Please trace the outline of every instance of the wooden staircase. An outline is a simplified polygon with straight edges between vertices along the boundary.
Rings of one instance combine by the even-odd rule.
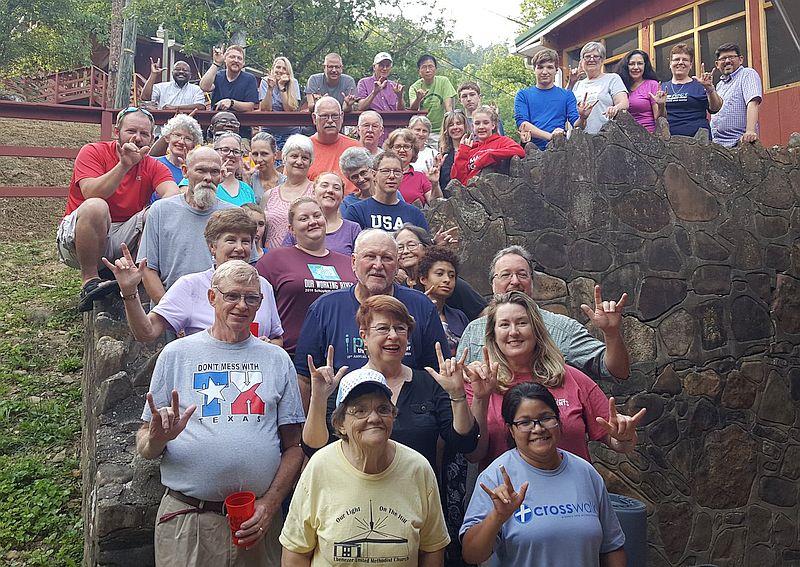
[[[56,104],[74,104],[88,106],[104,106],[109,77],[105,71],[95,66],[91,66],[62,72],[58,72],[42,77],[25,77],[0,80],[0,88],[11,93],[17,93],[23,96],[27,102],[34,102]]]

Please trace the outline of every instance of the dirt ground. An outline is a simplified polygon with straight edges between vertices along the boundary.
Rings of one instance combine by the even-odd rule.
[[[36,198],[18,199],[0,199],[0,241],[24,241],[39,237],[43,234],[55,234],[55,229],[65,209],[65,198]],[[87,143],[99,140],[100,125],[0,118],[0,145],[16,145],[77,148]],[[0,186],[68,186],[71,177],[73,161],[64,159],[0,157]]]

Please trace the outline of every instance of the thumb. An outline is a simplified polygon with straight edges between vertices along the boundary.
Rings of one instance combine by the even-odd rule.
[[[581,308],[585,315],[586,314],[589,319],[594,319],[595,312],[594,311],[591,307],[586,304],[581,304]]]
[[[610,423],[603,418],[598,416],[595,421],[605,429],[607,433],[609,433],[613,431],[613,429]]]
[[[138,268],[141,272],[142,271],[147,267],[147,258],[143,258],[140,262],[138,266]]]

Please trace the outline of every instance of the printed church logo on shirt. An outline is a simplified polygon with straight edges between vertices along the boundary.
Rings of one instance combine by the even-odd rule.
[[[349,509],[337,517],[335,521],[340,522],[350,516],[350,521],[359,531],[345,539],[334,542],[333,551],[333,564],[350,563],[387,564],[408,561],[410,557],[408,539],[393,533],[393,528],[403,529],[403,525],[408,524],[408,519],[393,508],[381,505],[377,507],[377,513],[374,513],[372,500],[370,499],[368,521],[365,512],[358,506]]]
[[[203,396],[200,419],[207,417],[218,418],[226,414],[229,416],[229,421],[233,421],[232,416],[239,415],[265,415],[265,403],[258,395],[256,391],[263,381],[263,376],[257,364],[249,364],[229,363],[224,366],[238,368],[233,370],[211,371],[207,367],[223,366],[219,364],[204,364],[199,366],[204,369],[193,374],[193,386],[196,391]],[[247,368],[251,366],[255,369]]]
[[[312,279],[308,278],[304,279],[304,292],[324,293],[341,289],[346,289],[352,286],[352,282],[343,282],[335,266],[316,264],[306,264]]]

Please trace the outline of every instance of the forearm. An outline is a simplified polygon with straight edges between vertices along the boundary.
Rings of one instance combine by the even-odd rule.
[[[323,447],[328,443],[329,435],[326,423],[327,405],[327,400],[322,396],[315,395],[312,389],[306,420],[302,432],[302,439],[305,444],[310,447],[316,449]]]
[[[243,101],[231,100],[231,110],[239,112],[248,112],[252,111],[256,109],[256,103]]]
[[[282,335],[274,338],[270,338],[269,341],[270,343],[282,348],[283,346],[283,337]]]
[[[368,96],[358,101],[357,107],[359,111],[363,111],[367,110],[377,94],[373,91],[371,91]]]
[[[161,280],[160,275],[157,271],[146,267],[143,276],[143,283],[149,297],[154,304],[158,304],[166,291]]]
[[[497,536],[504,522],[500,519],[495,510],[492,510],[486,518],[477,524],[468,529],[463,538],[462,545],[462,552],[463,558],[467,563],[474,564],[479,564],[484,562],[491,556]]]
[[[416,98],[411,102],[410,109],[413,110],[419,110],[422,98]]]
[[[527,121],[523,121],[520,125],[519,130],[522,131],[524,130],[530,133],[532,137],[548,141],[552,139],[552,134],[541,129],[537,127],[531,123]]]
[[[155,442],[149,438],[149,423],[145,423],[138,431],[136,437],[136,449],[138,454],[145,459],[150,460],[158,458],[163,452],[166,447],[166,442]]]
[[[202,77],[199,83],[200,88],[205,92],[212,92],[214,89],[214,81],[216,74],[220,68],[216,63],[212,63]]]
[[[260,102],[259,110],[268,112],[272,110],[272,98],[269,89],[266,95]]]
[[[715,88],[711,87],[712,88],[706,90],[709,102],[709,112],[713,114],[717,112],[721,109],[723,102],[721,98],[717,92]]]
[[[111,170],[96,178],[85,178],[79,182],[79,186],[84,198],[92,198],[93,197],[105,199],[109,198],[117,189],[128,170],[124,168],[120,161]]]
[[[282,567],[311,567],[311,559],[313,555],[313,551],[306,554],[301,554],[287,550],[284,546],[282,553],[281,562]]]
[[[604,335],[606,348],[604,359],[608,371],[615,377],[623,380],[628,378],[630,371],[630,361],[628,352],[619,328]]]
[[[168,143],[165,136],[161,136],[151,147],[149,154],[154,157],[158,157],[165,156],[167,152],[168,147]]]
[[[655,103],[655,101],[652,105],[652,109],[654,117],[654,120],[656,120],[660,117],[666,117],[666,108],[665,104]]]
[[[478,424],[479,428],[479,438],[478,443],[474,451],[465,456],[469,462],[476,463],[485,458],[488,452],[488,400],[473,399],[473,403],[471,409],[471,413],[473,417]]]
[[[453,97],[449,97],[444,99],[444,104],[445,110],[446,112],[450,112],[452,111],[454,106],[453,103]]]
[[[405,104],[402,92],[397,95],[397,109],[398,111],[405,110]]]
[[[153,86],[155,85],[156,76],[151,73],[143,87],[140,95],[142,100],[151,100]]]
[[[620,548],[607,554],[600,554],[600,563],[601,567],[626,567],[627,562],[624,548]]]
[[[197,103],[182,105],[168,105],[163,107],[163,110],[188,111],[197,110],[205,110],[205,104]]]
[[[469,408],[466,398],[461,399],[461,395],[450,399],[459,399],[461,401],[451,401],[451,404],[453,416],[453,428],[458,434],[463,436],[469,434],[474,426],[475,420]]]
[[[125,311],[127,321],[135,340],[141,342],[148,343],[157,339],[164,332],[164,320],[157,314],[153,312],[149,313],[145,313],[138,294],[134,297],[123,300]],[[123,295],[129,296],[136,292],[135,288],[133,291],[120,289]]]
[[[758,121],[760,105],[760,101],[752,100],[747,104],[746,117],[746,132],[751,132],[755,133],[758,125]]]
[[[433,552],[418,551],[418,563],[419,567],[441,567],[444,563],[444,549]]]

